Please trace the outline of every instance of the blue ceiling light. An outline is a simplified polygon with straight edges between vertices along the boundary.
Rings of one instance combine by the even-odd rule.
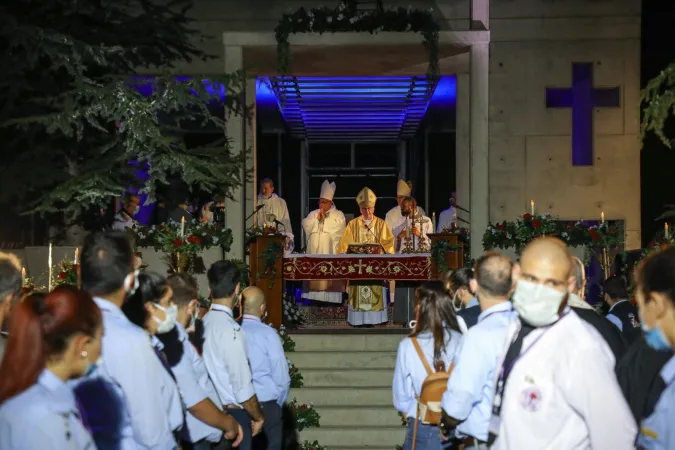
[[[131,84],[141,95],[148,97],[152,95],[155,89],[153,76],[131,76]],[[208,80],[202,80],[206,90],[212,97],[221,99],[219,100],[224,102],[225,96],[225,86],[219,83],[214,83]],[[189,76],[179,76],[175,78],[178,83],[193,79]],[[197,95],[197,91],[191,90],[194,95]]]
[[[431,102],[449,106],[455,103],[456,83],[454,76],[442,77],[430,90],[426,77],[399,77],[275,77],[259,79],[256,97],[260,107],[276,104],[293,135],[311,142],[396,142],[414,136]]]

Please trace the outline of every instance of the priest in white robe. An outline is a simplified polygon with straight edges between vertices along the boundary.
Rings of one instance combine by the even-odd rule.
[[[335,254],[339,242],[345,229],[346,221],[344,214],[335,207],[333,201],[336,185],[325,180],[322,185],[319,202],[319,208],[310,212],[302,222],[302,226],[306,237],[306,254]],[[303,298],[331,303],[341,304],[343,295],[345,291],[345,283],[341,280],[314,280],[304,283]]]
[[[392,231],[394,227],[399,224],[403,217],[401,214],[401,202],[407,197],[412,196],[412,183],[400,179],[397,184],[397,206],[388,211],[385,217],[385,221]],[[424,215],[425,213],[423,209],[418,206],[418,213]]]
[[[285,235],[287,239],[287,245],[293,241],[293,234],[288,209],[285,200],[274,193],[274,182],[269,178],[264,178],[260,184],[260,192],[257,198],[257,202],[256,207],[260,207],[255,216],[255,224],[259,227],[275,227],[279,233]]]
[[[456,201],[455,192],[452,192],[450,198],[450,207],[440,213],[436,232],[440,233],[444,230],[449,230],[455,228],[459,226],[458,221],[458,214],[456,206],[455,208]]]
[[[396,240],[395,247],[398,254],[416,251],[425,251],[430,252],[431,243],[428,234],[434,233],[431,219],[420,213],[415,199],[407,196],[401,203],[400,207],[402,218],[400,223],[394,227],[393,233]],[[419,283],[415,282],[398,281],[394,284],[395,294],[393,317],[393,323],[403,323],[406,327],[415,317],[415,290]]]

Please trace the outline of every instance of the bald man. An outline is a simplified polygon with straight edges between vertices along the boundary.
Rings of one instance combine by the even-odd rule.
[[[287,398],[290,387],[290,380],[288,364],[285,356],[281,339],[273,328],[263,323],[266,313],[266,300],[263,291],[256,286],[246,287],[242,293],[243,317],[242,327],[246,335],[247,353],[251,368],[254,388],[263,409],[265,420],[263,433],[254,438],[253,448],[257,449],[280,450],[282,443],[282,423],[281,416],[282,406]]]
[[[510,325],[506,340],[510,344],[501,362],[496,385],[490,429],[492,450],[514,449],[575,448],[579,449],[604,448],[616,450],[633,449],[637,430],[637,426],[614,375],[615,358],[605,342],[595,329],[584,321],[567,306],[568,295],[575,287],[572,259],[568,249],[561,241],[551,238],[540,238],[529,244],[521,255],[520,264],[514,266],[513,278],[518,281],[511,301],[519,317]]]

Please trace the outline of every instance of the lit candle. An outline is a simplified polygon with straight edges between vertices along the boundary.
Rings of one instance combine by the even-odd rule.
[[[48,292],[51,292],[52,288],[53,272],[52,251],[52,244],[51,241],[49,245],[48,264],[49,269],[48,272]]]
[[[666,239],[669,239],[669,226],[667,222],[664,225],[664,234]]]
[[[601,212],[601,223],[604,224],[605,222],[605,217],[604,212]]]
[[[535,205],[534,200],[531,200],[530,204],[531,206],[531,215],[534,215],[535,213]]]
[[[24,287],[26,282],[26,271],[25,267],[22,267],[21,273],[22,279],[22,287]]]
[[[79,262],[79,248],[76,248],[75,251],[74,259],[73,261],[73,265],[77,265]]]
[[[181,219],[181,226],[180,237],[183,238],[184,236],[185,220],[185,216],[182,216]]]
[[[433,228],[432,232],[435,233],[437,232],[437,229],[436,216],[434,211],[432,214],[432,228]]]

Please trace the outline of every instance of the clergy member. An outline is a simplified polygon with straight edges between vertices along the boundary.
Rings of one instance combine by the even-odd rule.
[[[356,200],[359,206],[361,215],[349,222],[338,245],[337,253],[346,253],[349,244],[364,243],[381,244],[384,253],[394,254],[394,237],[385,221],[374,216],[376,197],[373,191],[366,187],[358,193]],[[349,296],[348,321],[353,326],[370,326],[381,323],[386,323],[388,319],[386,304],[386,291],[382,282],[378,283],[371,281],[364,282],[350,281],[348,291]]]
[[[402,219],[401,210],[401,204],[404,199],[412,195],[412,182],[407,182],[401,179],[397,184],[397,206],[388,211],[385,217],[385,221],[392,231],[395,226],[397,226]],[[425,212],[422,208],[418,207],[418,213],[424,216]]]
[[[345,229],[346,221],[344,214],[335,207],[333,201],[336,185],[325,180],[322,185],[319,202],[319,208],[311,212],[301,223],[307,240],[306,249],[306,254],[335,254],[337,246]],[[340,280],[315,280],[305,283],[303,298],[333,303],[341,303],[344,290],[344,283]]]
[[[287,239],[293,240],[293,234],[288,209],[285,200],[274,193],[274,182],[269,178],[264,178],[260,184],[260,192],[257,199],[257,207],[262,206],[256,215],[257,226],[261,227],[266,226],[276,227],[278,232],[287,236]]]
[[[123,202],[122,208],[115,214],[112,226],[112,230],[123,231],[129,228],[133,228],[137,223],[134,217],[138,212],[140,208],[140,197],[136,194],[130,194],[125,195]]]
[[[450,203],[450,207],[440,213],[436,232],[440,233],[444,230],[448,229],[452,229],[458,226],[458,218],[456,206],[456,193],[453,191],[451,194],[449,201]]]

